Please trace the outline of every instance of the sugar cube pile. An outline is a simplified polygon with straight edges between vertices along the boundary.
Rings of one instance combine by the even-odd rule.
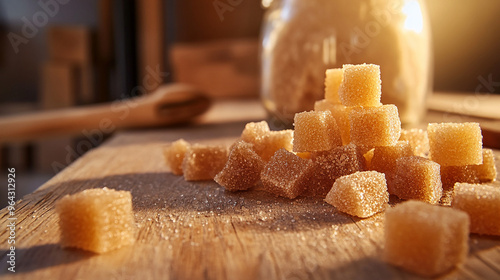
[[[242,191],[258,187],[274,195],[292,199],[301,196],[313,196],[323,198],[325,202],[332,205],[332,215],[344,214],[366,219],[385,211],[385,243],[384,258],[389,263],[424,276],[434,276],[444,273],[464,261],[468,251],[468,237],[470,232],[500,236],[500,225],[497,218],[500,211],[500,189],[486,184],[496,180],[497,173],[493,151],[482,147],[481,129],[478,123],[430,123],[426,129],[402,129],[397,106],[381,103],[382,90],[379,65],[361,64],[327,70],[325,74],[325,99],[316,101],[313,111],[298,112],[294,117],[294,130],[271,131],[266,121],[247,123],[239,140],[231,146],[228,158],[223,147],[201,146],[180,140],[165,148],[164,154],[167,165],[174,174],[183,174],[186,180],[214,180],[229,191]],[[400,198],[394,202],[390,204],[390,195]]]

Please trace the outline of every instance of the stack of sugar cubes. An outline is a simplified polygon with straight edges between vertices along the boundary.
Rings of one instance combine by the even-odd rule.
[[[313,111],[297,113],[294,120],[294,130],[271,131],[265,121],[247,124],[239,140],[228,149],[218,146],[190,144],[181,139],[173,143],[164,150],[167,165],[174,174],[184,174],[186,180],[213,180],[230,191],[239,191],[259,187],[273,194],[292,199],[298,196],[320,196],[339,211],[365,219],[388,208],[389,193],[407,201],[387,210],[385,222],[386,241],[384,258],[387,262],[426,276],[438,275],[462,262],[467,256],[469,231],[484,234],[500,235],[500,224],[497,217],[500,212],[500,189],[485,184],[473,185],[493,181],[496,177],[495,161],[492,150],[482,148],[482,136],[478,123],[450,124],[429,124],[427,131],[420,129],[402,130],[396,105],[381,105],[381,89],[380,66],[371,64],[345,65],[341,68],[326,70],[325,99],[316,102]]]

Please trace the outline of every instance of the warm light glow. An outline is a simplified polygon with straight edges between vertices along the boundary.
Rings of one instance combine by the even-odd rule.
[[[406,15],[406,19],[404,23],[404,27],[409,30],[412,30],[418,33],[422,32],[423,28],[423,21],[421,9],[420,5],[417,1],[413,0],[407,2],[402,9],[402,12]]]
[[[261,3],[262,7],[267,8],[270,6],[273,1],[274,0],[262,0]]]

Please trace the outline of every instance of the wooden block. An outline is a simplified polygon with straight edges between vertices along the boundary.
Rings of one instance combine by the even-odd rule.
[[[82,64],[87,64],[92,63],[92,53],[91,32],[88,27],[80,26],[50,26],[47,32],[47,36],[49,56],[50,60],[59,61],[72,62]]]
[[[75,64],[62,62],[47,62],[43,68],[42,81],[40,94],[41,106],[44,109],[57,109],[76,105],[78,92],[83,85],[82,72]],[[61,167],[69,164],[66,159],[68,154],[66,147],[72,147],[72,137],[59,137],[57,138],[44,140],[37,142],[34,161],[37,171],[53,173],[60,171]],[[59,166],[59,168],[54,168],[54,166]]]
[[[55,62],[48,62],[43,66],[40,93],[41,107],[44,109],[52,109],[65,107],[74,105],[76,102],[76,94],[78,83],[78,71],[72,64]]]
[[[138,80],[147,92],[152,92],[162,84],[165,77],[159,73],[165,71],[165,56],[164,39],[165,33],[163,11],[163,0],[149,0],[147,1],[136,1],[138,22],[137,26],[138,68]],[[154,71],[158,69],[160,71]]]
[[[77,76],[77,81],[76,96],[77,104],[88,104],[92,103],[96,101],[96,93],[95,84],[96,86],[95,79],[96,81],[95,72],[96,68],[92,65],[88,64],[83,64],[76,68],[78,73]]]
[[[196,85],[210,96],[216,98],[239,97],[257,97],[259,93],[260,79],[258,59],[258,55],[259,41],[254,39],[236,39],[232,40],[224,40],[205,43],[187,44],[177,44],[172,47],[170,51],[170,59],[172,63],[173,71],[173,75],[174,81]]]

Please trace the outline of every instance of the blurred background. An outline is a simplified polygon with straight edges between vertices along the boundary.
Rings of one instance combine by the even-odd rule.
[[[160,83],[183,82],[197,85],[214,99],[259,98],[259,35],[267,1],[229,0],[58,0],[0,0],[0,116],[39,110],[46,110],[118,100],[153,91]],[[500,93],[500,16],[500,1],[486,0],[427,0],[427,5],[430,17],[434,58],[434,91],[473,92]],[[15,167],[17,171],[28,175],[19,177],[17,185],[37,187],[92,147],[78,147],[79,137],[59,137],[28,142],[0,144],[0,166],[3,173],[9,167]],[[95,147],[107,137],[103,137],[90,142]]]

